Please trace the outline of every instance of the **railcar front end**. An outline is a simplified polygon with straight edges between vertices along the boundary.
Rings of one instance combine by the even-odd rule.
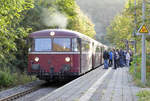
[[[30,43],[32,43],[31,46],[30,51],[28,55],[28,73],[31,75],[37,75],[38,78],[44,80],[48,81],[56,79],[60,80],[65,79],[77,77],[80,75],[80,51],[79,47],[78,38],[70,37],[66,36],[68,35],[61,37],[63,36],[57,35],[60,34],[61,33],[53,32],[46,32],[47,33],[55,33],[56,35],[51,36],[48,34],[46,37],[45,32],[43,32],[40,33],[40,34],[35,34],[30,37]],[[44,33],[43,34],[42,36],[40,36],[41,34],[42,33]],[[43,35],[45,35],[44,38],[43,36]]]

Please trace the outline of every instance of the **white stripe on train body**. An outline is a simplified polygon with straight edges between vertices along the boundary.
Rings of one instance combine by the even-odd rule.
[[[80,54],[80,52],[29,52],[29,54]]]

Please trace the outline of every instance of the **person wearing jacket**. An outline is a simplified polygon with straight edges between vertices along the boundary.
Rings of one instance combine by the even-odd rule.
[[[108,69],[108,65],[109,53],[105,50],[103,54],[104,64],[104,69]]]
[[[111,67],[113,65],[113,61],[112,63],[113,59],[113,52],[111,50],[109,53],[109,66]]]
[[[119,66],[119,57],[120,59],[119,53],[117,48],[115,51],[114,49],[114,69],[117,69]]]
[[[128,51],[126,54],[126,62],[128,68],[130,65],[130,53]]]

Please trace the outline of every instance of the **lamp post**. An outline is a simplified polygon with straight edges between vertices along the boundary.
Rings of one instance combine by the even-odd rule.
[[[141,72],[141,81],[145,86],[146,80],[146,53],[145,40],[145,34],[142,34],[142,59]],[[145,0],[143,0],[142,7],[142,16],[143,24],[145,24]]]

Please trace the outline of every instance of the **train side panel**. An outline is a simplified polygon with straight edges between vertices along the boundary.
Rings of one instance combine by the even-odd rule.
[[[96,42],[94,42],[93,49],[93,69],[101,65],[102,65],[102,53],[103,55],[101,48],[103,46],[100,45]]]
[[[91,70],[92,68],[92,44],[90,40],[86,40],[82,39],[81,46],[81,74],[85,73]]]
[[[85,73],[91,70],[92,68],[92,54],[87,52],[83,52],[81,56],[81,74]]]

